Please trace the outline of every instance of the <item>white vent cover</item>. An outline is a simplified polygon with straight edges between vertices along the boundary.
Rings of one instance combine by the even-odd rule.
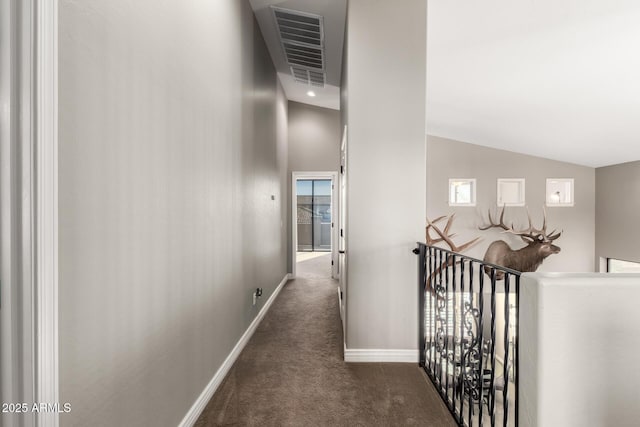
[[[285,9],[272,7],[275,20],[286,61],[291,68],[292,74],[297,82],[319,87],[324,87],[325,81],[325,64],[323,20],[322,16]]]
[[[318,87],[324,87],[325,82],[324,73],[311,70],[297,66],[291,66],[290,68],[295,80],[300,83],[307,84]]]

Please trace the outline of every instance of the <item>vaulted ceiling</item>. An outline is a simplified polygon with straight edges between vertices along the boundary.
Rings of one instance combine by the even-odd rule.
[[[479,2],[464,0],[428,0],[427,81],[427,129],[430,134],[480,145],[595,167],[640,160],[640,3],[636,0],[486,0]],[[339,109],[339,87],[347,0],[250,0],[288,98],[292,100],[335,109]],[[286,61],[277,31],[271,6],[321,15],[324,19],[326,83],[323,89],[313,88],[296,82]],[[306,93],[312,88],[317,96],[311,99]],[[375,99],[375,87],[370,95]]]
[[[479,2],[460,0],[428,0],[427,96],[427,133],[471,143],[590,166],[602,166],[640,159],[640,2],[629,0],[540,0],[533,1],[487,0]]]

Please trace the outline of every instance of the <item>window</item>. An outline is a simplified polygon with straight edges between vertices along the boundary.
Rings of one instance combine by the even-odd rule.
[[[612,258],[607,258],[607,272],[612,273],[640,273],[640,263],[636,262],[626,261],[621,260]]]
[[[449,179],[449,206],[476,206],[476,179]]]
[[[498,206],[525,206],[525,179],[519,178],[515,179],[498,179],[497,184],[497,202]]]
[[[546,206],[555,207],[570,207],[574,206],[574,179],[565,179],[551,178],[546,180]]]

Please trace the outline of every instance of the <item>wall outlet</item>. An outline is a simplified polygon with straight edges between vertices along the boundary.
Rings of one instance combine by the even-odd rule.
[[[253,300],[252,305],[255,306],[257,301],[257,298],[262,296],[263,290],[262,288],[256,288],[256,290],[252,295]]]

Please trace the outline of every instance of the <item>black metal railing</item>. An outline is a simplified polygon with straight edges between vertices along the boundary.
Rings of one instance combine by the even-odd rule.
[[[418,247],[414,251],[419,257],[419,337],[420,365],[426,372],[460,426],[518,426],[518,319],[520,272],[491,264],[441,248],[418,243]]]

